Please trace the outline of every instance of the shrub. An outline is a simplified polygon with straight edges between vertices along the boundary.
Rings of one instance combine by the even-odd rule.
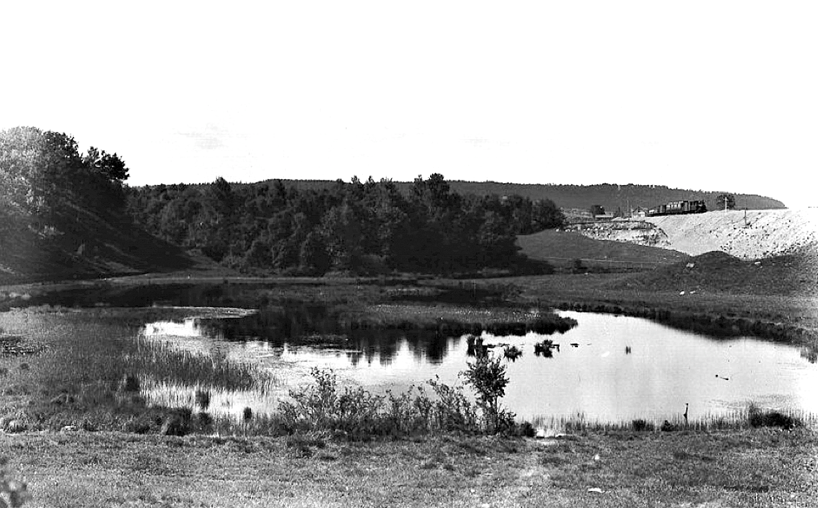
[[[509,379],[506,375],[506,368],[501,362],[501,357],[492,359],[487,356],[480,356],[473,362],[468,363],[468,369],[460,373],[466,378],[466,382],[475,390],[478,403],[483,413],[486,430],[490,433],[502,432],[512,427],[514,422],[514,413],[509,412],[500,406],[499,401],[504,395]]]
[[[676,426],[671,423],[667,420],[665,420],[662,425],[661,424],[660,430],[664,432],[671,432],[676,430]]]
[[[188,408],[181,408],[170,411],[163,421],[160,431],[160,434],[164,435],[179,436],[184,436],[190,433],[192,429],[191,421],[192,411]]]
[[[755,428],[762,427],[779,427],[788,431],[803,424],[796,418],[778,411],[764,411],[754,404],[750,404],[748,411],[748,421],[751,427]]]
[[[461,387],[451,387],[433,379],[428,382],[437,398],[430,398],[421,387],[411,388],[399,396],[388,392],[386,396],[374,395],[361,388],[345,388],[342,392],[338,390],[336,376],[332,371],[314,368],[311,373],[316,383],[301,390],[291,392],[292,401],[285,401],[279,404],[279,418],[281,427],[288,432],[330,431],[338,435],[359,439],[377,435],[387,435],[398,436],[431,431],[463,431],[472,432],[478,429],[476,409],[463,392]]]
[[[647,421],[643,419],[637,419],[632,421],[632,426],[633,430],[638,432],[652,430],[654,429],[654,424]]]
[[[439,382],[439,378],[427,381],[439,399],[432,404],[432,410],[430,414],[430,420],[431,428],[446,431],[463,431],[472,432],[478,429],[478,421],[475,407],[468,399],[460,386],[453,387]]]
[[[195,402],[197,407],[203,411],[209,407],[211,398],[211,392],[200,388],[195,391]]]

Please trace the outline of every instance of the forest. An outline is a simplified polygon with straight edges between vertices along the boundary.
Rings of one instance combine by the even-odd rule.
[[[516,269],[528,264],[517,252],[516,236],[562,226],[566,218],[551,200],[534,200],[517,196],[478,196],[455,193],[442,175],[433,173],[427,180],[419,176],[405,192],[389,180],[363,182],[357,178],[320,189],[300,189],[277,180],[253,184],[232,184],[221,178],[208,185],[162,185],[128,189],[127,209],[136,222],[156,236],[187,249],[197,249],[223,265],[249,272],[272,272],[289,275],[321,275],[332,272],[375,275],[394,271],[430,273],[465,273],[487,268]]]
[[[146,247],[151,241],[139,240],[151,254],[121,237],[136,238],[138,229],[188,251],[197,250],[223,265],[246,273],[320,276],[331,272],[370,275],[400,272],[447,274],[472,273],[485,269],[540,270],[548,268],[526,260],[518,251],[516,236],[562,226],[566,218],[552,200],[513,196],[458,194],[440,173],[401,186],[389,180],[339,180],[323,188],[303,188],[277,180],[248,184],[231,184],[222,177],[210,184],[130,187],[125,183],[130,173],[122,157],[91,147],[83,154],[72,136],[27,126],[0,131],[0,238],[7,247],[0,264],[21,273],[33,271],[25,264],[26,252],[59,259],[39,259],[37,272],[64,271],[88,262],[140,266],[139,262],[123,259],[123,252],[128,256],[162,256],[167,247]]]
[[[73,137],[63,133],[44,131],[34,127],[17,127],[0,132],[0,233],[8,233],[16,229],[26,229],[43,237],[47,237],[76,219],[78,210],[104,216],[116,215],[124,211],[125,197],[125,181],[128,177],[128,170],[122,158],[91,146],[85,153],[80,153],[77,143]]]

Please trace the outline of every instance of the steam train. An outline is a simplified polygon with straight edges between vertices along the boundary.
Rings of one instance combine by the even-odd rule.
[[[688,201],[685,200],[681,201],[672,201],[666,204],[659,205],[655,208],[650,209],[646,214],[648,216],[655,216],[681,214],[703,213],[707,211],[707,210],[704,200],[696,200]]]

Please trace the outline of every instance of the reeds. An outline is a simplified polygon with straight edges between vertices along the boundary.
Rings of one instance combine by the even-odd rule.
[[[695,419],[691,418],[686,421],[682,415],[676,415],[665,418],[652,419],[640,418],[612,422],[596,419],[589,419],[583,412],[572,415],[550,416],[539,416],[532,419],[531,423],[535,428],[546,429],[552,434],[593,431],[625,431],[648,432],[694,431],[737,430],[768,426],[789,429],[800,427],[813,428],[818,427],[818,414],[795,410],[765,410],[752,403],[745,408],[718,414],[706,414]]]

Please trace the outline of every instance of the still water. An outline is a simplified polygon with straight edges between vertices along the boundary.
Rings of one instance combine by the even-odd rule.
[[[533,334],[522,337],[496,337],[484,334],[485,344],[515,344],[524,354],[514,362],[506,360],[510,381],[503,404],[521,418],[583,416],[590,421],[615,422],[637,418],[659,420],[681,416],[688,402],[690,419],[730,414],[752,401],[763,407],[818,413],[818,363],[798,347],[749,338],[717,339],[676,330],[645,319],[589,313],[562,312],[578,321],[580,325],[564,334],[548,337],[561,346],[550,359],[534,355],[534,344],[547,337]],[[429,335],[374,331],[341,337],[323,345],[291,341],[286,334],[266,323],[262,315],[233,319],[191,319],[181,322],[158,322],[146,324],[141,333],[151,339],[172,341],[177,347],[208,353],[226,354],[230,359],[256,362],[271,370],[280,382],[273,399],[285,397],[288,391],[310,381],[309,372],[312,367],[333,368],[341,385],[360,386],[377,393],[403,391],[438,376],[443,383],[456,384],[469,359],[465,337],[442,338]],[[500,347],[490,350],[490,354],[503,354]],[[255,407],[257,412],[274,408]]]

